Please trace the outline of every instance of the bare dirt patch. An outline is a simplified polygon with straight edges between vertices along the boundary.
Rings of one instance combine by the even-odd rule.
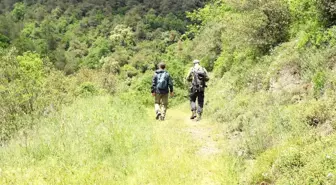
[[[187,130],[197,142],[201,143],[201,146],[196,153],[198,155],[206,157],[213,156],[221,153],[221,151],[217,145],[216,141],[212,138],[213,132],[213,128],[210,127],[206,127],[202,121],[200,122],[196,122],[189,120],[187,122],[190,126]]]

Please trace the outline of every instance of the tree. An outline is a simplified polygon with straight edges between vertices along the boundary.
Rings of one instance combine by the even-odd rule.
[[[16,3],[14,6],[14,8],[12,12],[13,17],[18,21],[22,20],[24,17],[26,13],[26,7],[24,3]]]
[[[323,18],[323,19],[326,23],[327,28],[328,27],[332,26],[336,24],[336,2],[333,0],[319,0],[319,7],[322,12]]]
[[[25,53],[21,56],[17,56],[17,50],[13,48],[8,50],[0,50],[0,121],[0,141],[9,138],[11,133],[18,130],[23,126],[18,122],[13,122],[18,115],[27,114],[31,114],[41,109],[41,107],[38,100],[42,91],[43,82],[45,77],[42,60],[38,54],[29,52]],[[28,125],[28,122],[24,123]]]
[[[111,33],[110,37],[109,37],[112,42],[115,46],[124,46],[122,47],[134,46],[135,44],[134,37],[134,33],[131,28],[124,25],[117,25],[113,30]]]
[[[4,48],[8,47],[10,43],[10,39],[9,38],[5,36],[0,33],[0,48]]]
[[[103,64],[99,63],[102,57],[106,56],[111,50],[111,46],[109,42],[105,38],[101,37],[99,37],[88,51],[88,56],[86,56],[84,63],[85,66],[90,68],[92,69],[96,69],[101,68]]]

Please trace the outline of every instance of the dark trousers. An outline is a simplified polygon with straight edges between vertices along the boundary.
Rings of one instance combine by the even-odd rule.
[[[196,111],[196,109],[198,114],[202,114],[203,110],[204,102],[204,91],[202,92],[192,92],[190,93],[190,97],[191,111]],[[196,106],[196,98],[198,102],[198,106]]]

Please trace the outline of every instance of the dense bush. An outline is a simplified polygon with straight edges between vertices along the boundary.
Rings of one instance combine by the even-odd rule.
[[[322,19],[326,22],[326,26],[330,27],[336,24],[336,12],[335,14],[336,7],[336,3],[334,1],[330,0],[319,0],[319,7],[322,12]]]
[[[10,135],[13,130],[17,130],[21,125],[10,125],[15,123],[11,121],[13,121],[17,115],[27,114],[31,114],[37,110],[41,108],[37,103],[41,93],[45,77],[45,72],[43,66],[43,62],[38,54],[30,53],[25,53],[21,56],[17,56],[16,49],[11,49],[8,51],[3,51],[0,53],[1,59],[0,58],[1,66],[1,110],[3,117],[1,127],[1,135],[0,139],[2,140]]]
[[[1,144],[13,135],[13,133],[24,127],[29,126],[33,123],[28,120],[24,121],[19,121],[21,116],[30,115],[34,115],[38,118],[40,116],[46,116],[52,112],[56,111],[62,105],[72,102],[72,99],[77,96],[87,96],[105,92],[112,93],[116,91],[116,80],[113,74],[102,71],[96,71],[84,69],[74,76],[66,76],[62,72],[53,70],[48,60],[35,53],[27,52],[19,55],[16,48],[5,50],[0,50],[0,57],[1,75],[0,92],[1,98],[0,103],[1,121],[0,138]]]

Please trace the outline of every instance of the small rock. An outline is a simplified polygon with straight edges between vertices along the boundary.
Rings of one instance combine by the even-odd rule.
[[[332,178],[334,177],[333,173],[328,173],[327,178],[331,179]]]
[[[329,123],[328,122],[324,124],[318,126],[317,130],[320,136],[326,137],[327,136],[331,135],[334,131],[334,130],[333,126]]]
[[[243,151],[239,150],[237,153],[237,154],[239,157],[243,156]]]
[[[263,177],[268,177],[268,173],[263,173],[263,175],[262,173]]]

